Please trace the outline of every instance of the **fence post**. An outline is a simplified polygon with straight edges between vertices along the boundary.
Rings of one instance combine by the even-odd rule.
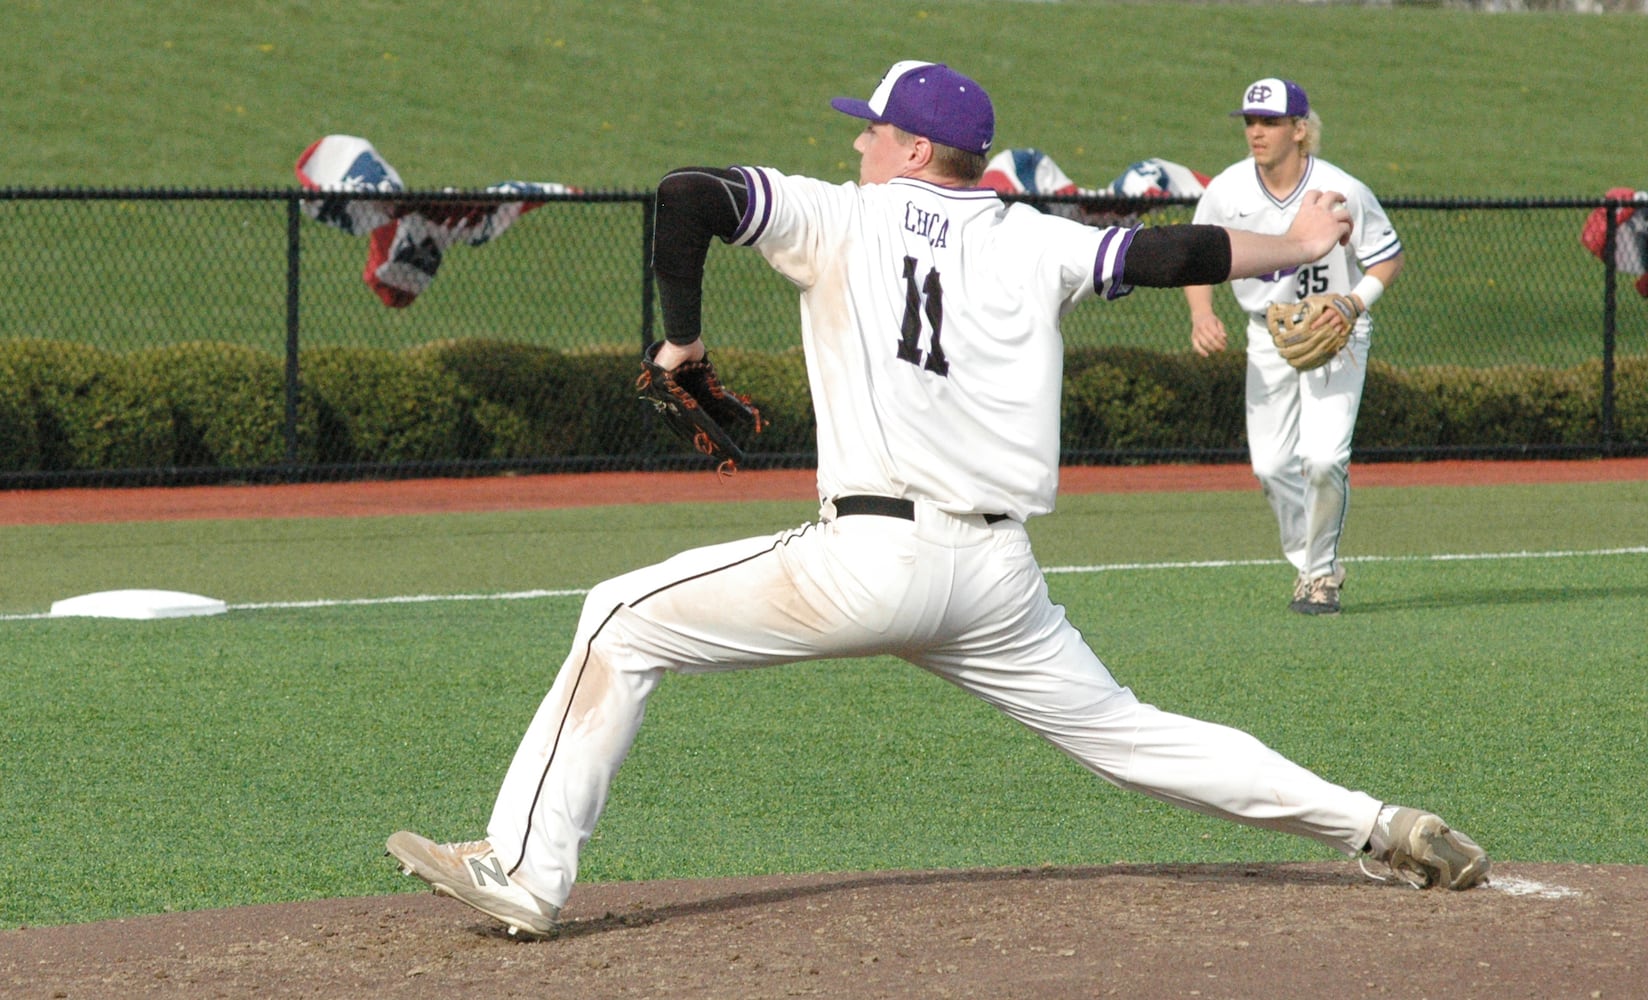
[[[652,248],[654,237],[655,193],[650,193],[642,200],[642,226],[641,348],[644,353],[654,342],[653,330],[654,298],[655,291],[652,265]]]
[[[296,475],[298,460],[298,357],[300,318],[300,277],[301,271],[300,224],[301,214],[299,200],[290,196],[287,200],[287,270],[285,376],[285,411],[283,425],[285,444],[286,477],[291,478]]]
[[[1606,207],[1606,223],[1602,257],[1604,267],[1603,347],[1600,426],[1601,448],[1604,455],[1612,455],[1614,448],[1615,392],[1615,358],[1617,323],[1617,273],[1615,257],[1618,232],[1618,207],[1610,201]]]

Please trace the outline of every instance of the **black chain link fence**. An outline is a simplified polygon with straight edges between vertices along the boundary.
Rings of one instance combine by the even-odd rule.
[[[407,351],[464,340],[500,341],[576,356],[621,355],[630,358],[656,335],[649,258],[652,194],[621,192],[555,195],[484,244],[446,246],[425,289],[403,308],[387,307],[362,278],[372,242],[306,217],[302,191],[82,190],[0,190],[0,358],[20,344],[57,344],[131,360],[165,345],[210,345],[274,358],[279,377],[245,407],[277,410],[280,438],[229,463],[195,464],[158,445],[57,464],[9,460],[0,441],[0,487],[340,478],[668,466],[681,458],[620,436],[609,454],[350,462],[305,443],[325,427],[305,425],[303,357],[319,348]],[[1648,391],[1617,380],[1621,360],[1648,358],[1648,303],[1625,276],[1580,245],[1581,226],[1600,207],[1612,223],[1623,206],[1602,199],[1484,200],[1385,199],[1405,247],[1409,266],[1375,310],[1374,360],[1400,368],[1529,366],[1579,372],[1596,382],[1595,440],[1512,442],[1474,451],[1486,455],[1640,454],[1648,450],[1648,434],[1617,426],[1612,416],[1619,393]],[[704,328],[717,350],[790,353],[798,345],[795,291],[755,254],[717,247],[711,251],[704,302]],[[1182,292],[1142,288],[1118,302],[1083,304],[1063,324],[1070,350],[1128,348],[1179,355],[1188,353],[1188,317]],[[1072,462],[1243,461],[1241,448],[1182,450],[1142,447],[1067,454]],[[506,194],[414,192],[353,196],[406,205],[511,201]],[[1458,450],[1393,440],[1365,449],[1359,436],[1358,457],[1457,457]],[[1191,202],[1147,202],[1146,225],[1189,220]],[[1226,288],[1214,300],[1234,336],[1246,326]],[[811,454],[752,455],[758,465],[804,465]],[[63,393],[94,391],[67,384]]]

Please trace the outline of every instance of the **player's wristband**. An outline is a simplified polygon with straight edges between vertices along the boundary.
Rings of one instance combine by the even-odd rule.
[[[1354,287],[1351,292],[1362,304],[1363,313],[1367,312],[1384,292],[1385,286],[1380,280],[1370,274],[1365,274]]]

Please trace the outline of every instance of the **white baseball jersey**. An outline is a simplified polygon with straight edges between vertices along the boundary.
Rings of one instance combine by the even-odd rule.
[[[1256,164],[1251,157],[1230,166],[1211,181],[1199,200],[1193,221],[1268,234],[1283,234],[1293,221],[1304,193],[1309,190],[1330,190],[1344,195],[1353,226],[1349,246],[1336,248],[1316,263],[1255,278],[1235,279],[1229,283],[1238,302],[1258,327],[1264,327],[1264,313],[1271,302],[1293,302],[1316,293],[1349,293],[1362,276],[1362,269],[1401,254],[1402,245],[1385,211],[1367,186],[1329,162],[1308,156],[1303,177],[1295,189],[1281,199],[1272,195],[1261,181]],[[1358,319],[1358,332],[1364,334],[1370,329],[1367,314]]]
[[[762,168],[741,168],[749,183],[749,206],[732,243],[752,246],[801,290],[802,334],[818,424],[820,497],[865,494],[920,498],[953,513],[1006,513],[1020,520],[1052,510],[1057,482],[1063,348],[1059,318],[1080,300],[1098,293],[1112,299],[1131,290],[1121,283],[1122,264],[1134,230],[1083,226],[1040,214],[1024,204],[1005,206],[991,189],[950,189],[910,178],[877,185],[833,184]]]

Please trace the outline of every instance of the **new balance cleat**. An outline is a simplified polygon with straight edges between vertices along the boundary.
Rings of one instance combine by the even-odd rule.
[[[1425,889],[1440,886],[1453,890],[1464,890],[1487,882],[1491,863],[1485,852],[1468,836],[1451,828],[1435,814],[1404,807],[1396,809],[1385,827],[1374,840],[1383,846],[1374,855],[1375,859],[1389,865],[1394,876],[1418,888]]]
[[[551,936],[555,929],[560,907],[540,900],[510,878],[497,854],[488,841],[438,844],[410,831],[399,831],[389,837],[386,844],[386,853],[396,858],[403,873],[416,877],[430,885],[436,894],[453,898],[506,925],[511,935],[535,939]]]
[[[1310,592],[1310,577],[1301,571],[1296,578],[1290,605],[1306,600]]]
[[[1293,599],[1289,606],[1293,612],[1310,615],[1338,615],[1341,609],[1339,595],[1347,575],[1343,567],[1336,567],[1329,575],[1308,579],[1301,575],[1296,582]]]

